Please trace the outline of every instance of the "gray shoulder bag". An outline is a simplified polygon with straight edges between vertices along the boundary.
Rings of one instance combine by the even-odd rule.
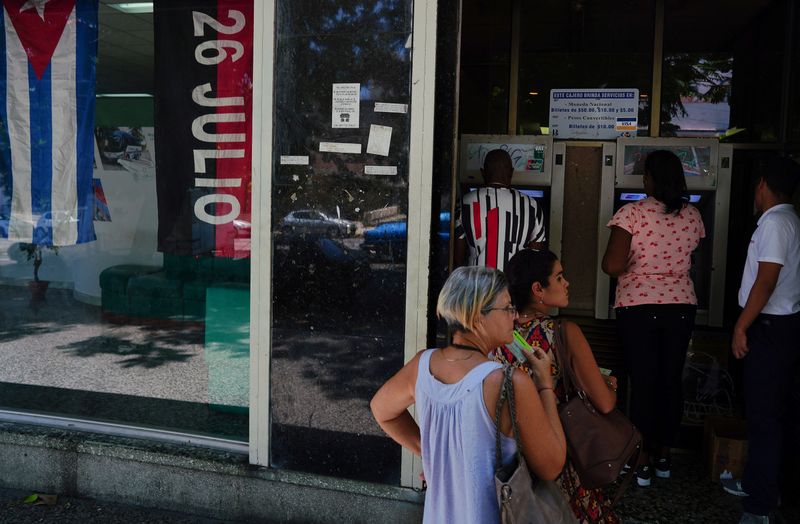
[[[511,378],[514,370],[513,366],[506,366],[496,409],[496,452],[495,481],[496,495],[500,510],[500,520],[502,524],[564,524],[578,522],[566,499],[554,481],[545,481],[531,476],[523,455],[516,416],[513,385]],[[500,422],[503,404],[508,399],[513,431],[517,450],[515,458],[506,466],[502,466],[501,437]]]

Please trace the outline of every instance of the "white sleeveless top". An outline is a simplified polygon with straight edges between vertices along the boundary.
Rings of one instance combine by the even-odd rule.
[[[415,392],[416,411],[421,432],[421,447],[424,473],[427,484],[423,523],[483,524],[499,522],[499,509],[496,499],[494,483],[495,457],[495,424],[488,414],[483,394],[483,380],[493,371],[503,367],[495,362],[485,362],[472,369],[456,384],[443,384],[430,373],[430,356],[437,349],[428,349],[420,357]],[[515,439],[501,435],[502,460],[505,465],[511,461],[516,451]]]

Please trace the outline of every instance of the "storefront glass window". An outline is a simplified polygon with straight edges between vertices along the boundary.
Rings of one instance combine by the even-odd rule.
[[[661,136],[716,137],[731,141],[775,142],[779,136],[784,33],[774,28],[784,28],[785,2],[781,0],[764,0],[733,5],[726,1],[706,2],[688,2],[681,0],[667,0],[665,4],[664,43],[664,57],[662,77]]]
[[[795,16],[793,34],[792,50],[794,59],[794,64],[792,67],[792,81],[790,93],[795,94],[800,92],[800,68],[797,64],[800,59],[800,9],[795,8],[794,12]],[[800,97],[796,96],[790,96],[789,105],[789,114],[787,136],[790,141],[800,143]]]
[[[251,89],[253,7],[232,0],[225,12],[235,11],[236,22],[195,1],[156,2],[156,12],[124,12],[104,3],[77,0],[75,12],[66,13],[60,44],[41,68],[34,57],[30,69],[5,69],[9,94],[19,83],[29,100],[31,120],[22,129],[18,104],[2,101],[0,144],[0,396],[0,408],[195,433],[242,441],[248,439],[249,367],[249,165],[217,163],[194,164],[192,151],[229,148],[249,151]],[[6,27],[5,50],[23,64],[28,58],[21,42],[42,37],[37,9],[5,6],[15,30]],[[55,17],[60,5],[43,2],[44,18]],[[235,41],[223,56],[212,42]],[[213,133],[235,134],[235,148]],[[192,125],[199,116],[221,124]],[[29,157],[19,151],[24,143],[33,143]],[[202,60],[195,57],[197,45],[207,49]],[[227,71],[235,56],[237,72]],[[202,97],[191,98],[195,86]]]
[[[400,448],[384,435],[369,413],[369,400],[382,383],[403,364],[410,120],[412,0],[370,2],[350,1],[284,0],[277,2],[272,203],[273,251],[272,255],[271,444],[271,466],[398,485],[400,476]]]
[[[618,0],[605,0],[593,2],[574,0],[567,2],[556,0],[537,2],[522,2],[520,40],[519,88],[517,134],[543,134],[547,132],[549,116],[549,94],[552,89],[593,88],[634,88],[639,89],[638,134],[646,137],[649,127],[649,99],[651,91],[654,6],[652,1]]]
[[[511,0],[501,0],[490,2],[479,0],[465,0],[462,4],[459,105],[460,111],[459,120],[460,132],[464,134],[474,133],[507,134],[508,119],[511,42]]]

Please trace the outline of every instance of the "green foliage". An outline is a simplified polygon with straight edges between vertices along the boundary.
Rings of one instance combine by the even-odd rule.
[[[668,121],[677,116],[688,116],[683,103],[683,98],[692,98],[703,102],[718,103],[728,100],[731,93],[731,79],[733,68],[733,58],[729,56],[689,53],[680,53],[670,55],[665,58],[662,79],[662,112],[665,116],[662,126],[662,131],[666,133],[677,130],[677,126]]]

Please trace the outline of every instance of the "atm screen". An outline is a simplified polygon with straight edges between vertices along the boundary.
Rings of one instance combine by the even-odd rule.
[[[687,145],[673,146],[657,146],[627,145],[624,152],[624,175],[644,175],[644,163],[648,154],[656,150],[667,149],[679,157],[683,166],[685,176],[689,177],[702,176],[712,176],[712,149],[708,146],[691,146]]]
[[[544,191],[540,190],[527,189],[515,188],[519,192],[528,196],[535,199],[539,199],[544,198]]]
[[[621,193],[620,198],[621,201],[637,201],[646,198],[646,194],[642,193]],[[689,197],[689,202],[696,203],[700,201],[702,195],[696,194],[690,194]]]
[[[512,188],[518,191],[523,194],[535,199],[539,199],[544,198],[544,191],[535,189],[525,189],[516,187]],[[479,189],[478,187],[473,187],[469,188],[469,192]]]

